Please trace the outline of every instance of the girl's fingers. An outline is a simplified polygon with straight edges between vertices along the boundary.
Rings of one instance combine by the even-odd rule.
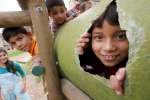
[[[82,38],[88,38],[92,35],[88,33],[85,33],[80,36]]]
[[[89,40],[90,34],[86,33],[85,33],[81,35],[79,41],[78,39],[76,46],[77,52],[80,56],[81,55],[84,53],[84,50],[87,46],[90,40],[90,38]]]
[[[86,37],[85,39],[85,37],[81,37],[77,42],[77,43],[81,43],[86,42],[87,44],[90,40],[90,39]]]
[[[84,53],[84,52],[83,48],[79,47],[77,50],[77,54],[79,55],[83,55]]]
[[[117,95],[122,96],[123,94],[123,92],[122,81],[118,80],[116,76],[115,75],[111,75],[110,77],[110,81],[111,87],[115,92]]]
[[[118,88],[118,84],[116,82],[117,80],[115,76],[113,75],[110,76],[110,81],[111,87],[114,91],[115,90]]]
[[[117,72],[116,73],[116,77],[119,81],[123,81],[125,78],[126,71],[125,68],[119,68]]]

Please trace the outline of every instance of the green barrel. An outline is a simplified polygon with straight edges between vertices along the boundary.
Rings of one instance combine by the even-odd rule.
[[[55,41],[55,47],[56,53],[60,67],[61,73],[67,78],[71,81],[94,100],[150,100],[150,4],[149,0],[116,0],[118,5],[119,19],[122,27],[126,29],[127,29],[128,36],[130,44],[129,61],[128,60],[127,71],[127,77],[125,83],[125,95],[120,97],[121,96],[118,96],[108,87],[107,80],[101,77],[96,75],[92,75],[84,71],[83,70],[80,66],[78,57],[75,51],[75,45],[77,40],[80,36],[83,33],[87,31],[91,24],[92,20],[93,20],[103,12],[105,8],[111,0],[100,0],[100,2],[95,3],[95,4],[91,9],[80,15],[78,17],[64,25],[59,31]]]

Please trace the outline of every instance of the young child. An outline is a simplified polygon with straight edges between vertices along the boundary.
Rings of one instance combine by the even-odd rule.
[[[40,60],[38,48],[36,40],[32,33],[26,31],[26,29],[22,27],[11,27],[9,28],[5,28],[3,31],[2,35],[5,41],[9,43],[12,47],[18,50],[26,52],[29,52],[33,58],[32,59],[34,65],[39,65],[41,64],[41,60]]]
[[[12,27],[8,28],[5,28],[3,31],[2,35],[5,41],[11,44],[11,46],[21,51],[28,52],[33,56],[38,54],[37,42],[36,42],[35,38],[32,33],[26,31],[26,29],[22,27]]]
[[[21,67],[18,63],[15,63],[11,61],[8,59],[8,55],[6,51],[2,48],[0,48],[0,74],[1,80],[0,84],[1,90],[4,90],[4,85],[8,84],[6,83],[9,82],[8,86],[5,89],[7,90],[8,88],[9,87],[10,87],[10,91],[8,91],[9,92],[5,91],[6,92],[8,92],[3,94],[5,94],[4,98],[5,97],[5,99],[7,100],[17,100],[12,98],[17,98],[16,97],[16,96],[20,98],[20,100],[30,100],[30,98],[28,94],[26,92],[26,77],[25,73]],[[16,81],[15,82],[16,77],[19,77],[20,76],[22,77],[23,83],[22,88],[20,83],[19,85],[19,81],[17,81],[17,84]],[[11,97],[11,96],[6,93],[11,93],[10,92],[13,88],[13,92],[12,93],[16,94],[13,96]],[[2,82],[2,74],[4,77],[4,73],[6,77],[7,75],[6,79],[5,77],[5,81]],[[8,96],[10,96],[11,98],[11,99],[7,99],[6,98],[8,98]],[[14,85],[11,87],[12,84],[15,84],[17,85]],[[9,79],[8,75],[9,77],[10,75],[10,80],[7,79]],[[15,75],[8,74],[11,73]],[[6,84],[3,84],[4,83]]]
[[[90,0],[84,0],[80,5],[79,10],[80,8],[80,13],[82,13],[91,8],[92,6],[92,1]]]
[[[125,77],[125,69],[126,63],[128,59],[128,55],[129,43],[127,38],[126,37],[126,31],[122,29],[121,29],[118,18],[117,7],[115,0],[113,0],[107,7],[105,11],[103,12],[101,16],[100,16],[93,22],[91,27],[88,32],[88,33],[82,35],[77,43],[77,51],[79,55],[80,63],[80,64],[83,68],[86,71],[93,74],[97,74],[106,78],[109,79],[111,86],[111,87],[117,94],[118,95],[123,95],[123,84]]]
[[[66,8],[64,3],[63,0],[46,0],[46,4],[48,11],[48,13],[51,19],[50,20],[50,24],[52,32],[55,32],[53,33],[57,32],[57,31],[61,25],[77,16],[78,14],[78,10],[76,9],[73,10],[72,8],[71,10],[67,12],[67,8]]]

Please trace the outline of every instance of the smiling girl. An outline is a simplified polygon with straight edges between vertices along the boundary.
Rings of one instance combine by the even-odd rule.
[[[111,87],[117,94],[118,95],[123,95],[123,82],[125,78],[125,69],[126,63],[128,59],[128,55],[129,43],[127,38],[126,37],[126,30],[122,29],[120,26],[118,18],[117,6],[115,0],[113,0],[107,7],[105,11],[95,20],[93,21],[92,25],[89,30],[88,33],[82,35],[78,41],[77,44],[77,51],[79,55],[80,63],[80,64],[85,71],[90,73],[93,74],[97,74],[110,80]]]
[[[16,100],[16,97],[20,99],[18,100],[30,100],[30,98],[26,92],[26,77],[25,73],[19,64],[14,62],[10,61],[8,57],[7,51],[6,51],[2,48],[0,48],[0,90],[1,95],[6,99],[3,100]],[[20,80],[19,76],[21,76],[23,81],[21,85],[19,80]]]

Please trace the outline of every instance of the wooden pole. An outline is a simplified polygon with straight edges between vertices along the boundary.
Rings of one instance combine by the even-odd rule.
[[[59,80],[56,66],[56,63],[54,59],[53,50],[53,41],[52,36],[48,22],[48,16],[46,8],[44,1],[45,0],[29,0],[29,1],[28,5],[31,16],[32,21],[33,25],[33,27],[37,40],[37,41],[39,45],[40,56],[42,60],[42,62],[46,70],[45,77],[46,82],[47,84],[48,94],[48,98],[51,100],[64,100],[64,98],[62,94]]]
[[[12,12],[0,12],[0,28],[7,27],[22,26],[26,26],[31,25],[31,19],[28,11],[14,11]]]
[[[28,9],[27,2],[29,0],[17,0],[17,1],[19,5],[22,9],[23,10],[27,10]]]
[[[64,94],[68,100],[93,100],[89,97],[82,91],[73,84],[68,80],[64,78],[64,79],[61,80],[62,88],[62,90]]]

